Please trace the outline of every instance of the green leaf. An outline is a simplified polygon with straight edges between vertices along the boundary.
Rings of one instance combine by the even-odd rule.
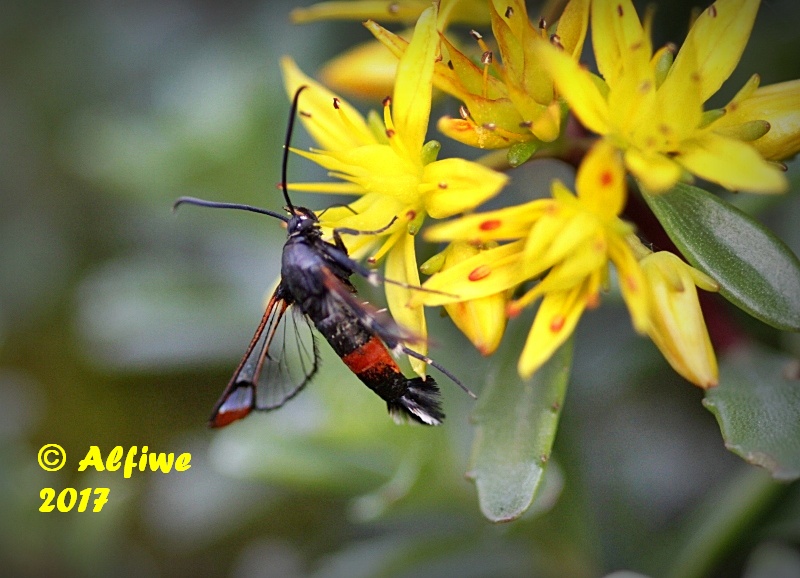
[[[764,467],[778,480],[793,480],[800,477],[800,382],[798,378],[797,360],[761,350],[737,350],[720,363],[720,385],[708,390],[703,403],[717,418],[727,447],[750,463]]]
[[[492,522],[506,522],[519,518],[531,505],[542,480],[551,451],[566,390],[572,357],[572,339],[560,348],[547,363],[528,380],[523,380],[517,373],[515,357],[507,360],[481,394],[474,415],[476,434],[472,450],[470,470],[466,475],[476,482],[481,511]]]
[[[663,195],[643,195],[671,239],[691,264],[716,279],[721,287],[720,293],[731,302],[754,317],[776,328],[796,331],[800,330],[800,261],[785,244],[770,231],[752,218],[716,196],[696,187],[680,184]]]

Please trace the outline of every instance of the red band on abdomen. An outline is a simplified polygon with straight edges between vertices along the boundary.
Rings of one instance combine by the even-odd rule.
[[[372,368],[378,369],[387,366],[394,372],[400,372],[399,368],[381,340],[374,335],[369,341],[357,349],[342,357],[343,361],[354,374],[359,375]]]

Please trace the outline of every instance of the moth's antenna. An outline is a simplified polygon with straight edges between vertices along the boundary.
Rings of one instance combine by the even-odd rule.
[[[281,186],[287,206],[290,214],[294,215],[295,211],[294,207],[288,195],[287,173],[289,153],[289,149],[294,128],[295,121],[297,114],[300,94],[309,86],[301,85],[297,90],[294,95],[287,128],[284,147],[282,163]]]
[[[289,222],[289,218],[285,215],[261,208],[243,204],[222,202],[209,201],[192,197],[183,196],[177,199],[173,205],[173,212],[182,204],[188,204],[210,208],[223,208],[241,210],[267,215],[277,218],[285,222]]]

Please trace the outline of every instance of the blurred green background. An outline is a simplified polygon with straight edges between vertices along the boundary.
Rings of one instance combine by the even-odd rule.
[[[171,214],[171,202],[181,194],[279,208],[279,161],[288,108],[276,61],[290,53],[308,73],[355,39],[368,39],[357,23],[288,24],[292,2],[241,0],[229,3],[188,1],[57,2],[5,2],[0,25],[0,186],[3,209],[0,218],[0,563],[7,576],[423,576],[600,576],[622,568],[663,576],[674,560],[691,555],[692,545],[714,543],[704,532],[727,501],[761,500],[734,527],[720,526],[734,535],[712,558],[708,576],[757,576],[777,560],[783,569],[800,569],[800,492],[797,485],[777,486],[725,449],[714,417],[701,406],[702,392],[677,378],[650,343],[633,334],[625,313],[612,299],[583,319],[576,339],[576,362],[546,487],[527,515],[513,524],[493,526],[479,512],[474,486],[465,477],[473,434],[468,418],[474,406],[457,388],[443,384],[447,420],[442,428],[396,427],[386,415],[383,403],[356,380],[323,344],[323,371],[310,387],[278,413],[258,415],[220,432],[205,429],[206,420],[260,319],[264,297],[277,278],[284,231],[272,220],[251,215],[186,208]],[[797,4],[787,1],[764,3],[743,62],[725,89],[728,97],[756,70],[766,83],[800,78]],[[448,322],[431,312],[432,353],[477,389],[514,361],[531,316],[516,319],[498,355],[482,360]],[[192,469],[182,473],[77,472],[77,464],[91,446],[149,446],[150,452],[192,452]],[[40,513],[43,487],[110,487],[109,501],[101,513]],[[800,204],[796,193],[758,208],[761,216],[798,253],[800,249]],[[715,298],[713,304],[762,342],[800,352],[799,340],[761,327]],[[659,8],[656,44],[683,39],[689,4]],[[37,467],[37,449],[48,442],[64,446],[69,463],[55,474]],[[532,186],[544,193],[550,176],[566,168],[549,163]],[[321,175],[296,158],[290,171],[308,181]],[[332,201],[306,195],[299,203],[320,209]],[[380,304],[381,294],[364,288],[365,297]],[[453,113],[458,104],[443,102],[438,111]],[[798,191],[797,162],[789,173]],[[298,130],[297,147],[311,144]]]

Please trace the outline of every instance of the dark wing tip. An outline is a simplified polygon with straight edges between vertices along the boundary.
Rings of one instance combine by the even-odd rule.
[[[235,421],[244,418],[253,410],[255,402],[255,389],[253,384],[248,382],[236,383],[236,387],[229,392],[226,392],[218,402],[207,425],[212,428],[218,428],[226,426]]]
[[[433,378],[429,376],[425,379],[417,377],[407,381],[405,393],[397,399],[387,403],[388,410],[393,419],[398,423],[405,423],[411,420],[426,425],[440,425],[445,417],[441,407],[439,388]]]

